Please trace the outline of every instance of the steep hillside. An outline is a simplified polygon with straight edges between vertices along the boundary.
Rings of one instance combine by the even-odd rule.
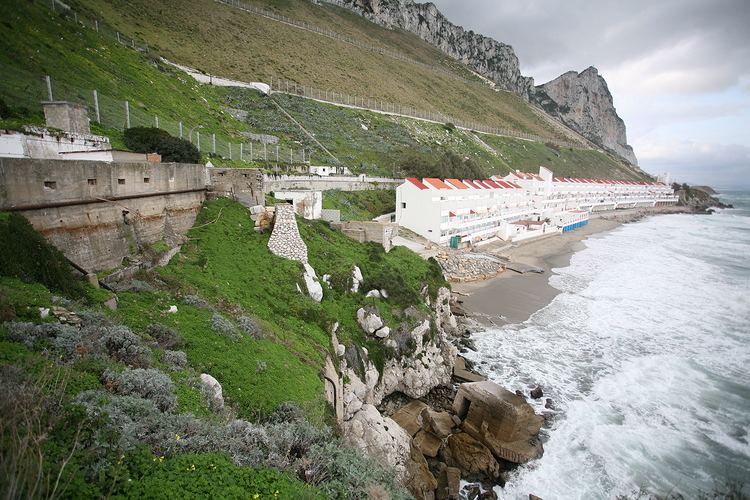
[[[121,31],[141,39],[167,58],[214,74],[246,81],[272,81],[287,79],[300,84],[357,96],[388,101],[460,119],[568,141],[576,141],[574,134],[566,134],[553,126],[542,116],[532,111],[524,100],[514,93],[493,90],[461,65],[413,34],[384,29],[345,9],[326,4],[316,5],[311,2],[250,2],[300,22],[304,22],[403,54],[421,64],[404,61],[258,15],[209,0],[180,0],[178,9],[169,0],[140,0],[128,1],[78,0],[71,5],[82,5],[86,12],[105,20]]]

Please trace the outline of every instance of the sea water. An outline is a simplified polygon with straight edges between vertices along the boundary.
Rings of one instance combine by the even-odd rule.
[[[708,216],[681,214],[655,216],[585,240],[586,248],[573,256],[569,267],[554,270],[549,282],[562,293],[523,324],[509,325],[474,336],[479,351],[469,355],[491,379],[512,391],[542,386],[545,397],[532,403],[538,413],[547,413],[549,423],[543,429],[544,457],[514,471],[505,489],[495,489],[501,498],[527,498],[530,492],[547,500],[561,498],[593,499],[636,495],[640,492],[691,497],[725,487],[728,482],[743,482],[750,490],[750,193],[733,193],[723,198],[737,207]],[[555,409],[544,408],[546,397],[551,399]]]

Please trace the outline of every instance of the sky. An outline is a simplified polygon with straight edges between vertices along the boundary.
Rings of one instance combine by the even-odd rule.
[[[750,188],[750,0],[433,0],[434,4],[454,23],[512,45],[520,61],[522,74],[534,77],[536,84],[544,83],[569,70],[581,71],[594,65],[607,82],[619,114],[626,122],[628,142],[633,146],[641,168],[652,174],[670,172],[674,181],[725,187]]]

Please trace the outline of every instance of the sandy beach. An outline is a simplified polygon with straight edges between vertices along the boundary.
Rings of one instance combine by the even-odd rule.
[[[513,271],[507,270],[496,277],[485,281],[460,283],[453,284],[452,289],[459,294],[458,298],[467,314],[477,321],[486,325],[501,325],[507,323],[520,323],[529,318],[533,313],[547,305],[560,292],[548,284],[552,269],[567,266],[573,253],[585,247],[584,240],[614,229],[624,223],[635,221],[649,215],[685,212],[683,207],[669,207],[664,209],[630,210],[592,214],[588,225],[571,232],[520,243],[509,248],[505,242],[490,244],[482,248],[484,252],[508,258],[512,261],[542,268],[545,272],[520,274]]]

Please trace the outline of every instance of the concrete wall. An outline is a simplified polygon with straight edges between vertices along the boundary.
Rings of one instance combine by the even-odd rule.
[[[206,181],[211,191],[218,196],[224,196],[236,199],[247,206],[261,205],[265,205],[265,193],[269,191],[264,191],[264,177],[262,171],[257,169],[206,168],[207,176]]]
[[[351,221],[342,223],[335,225],[346,235],[360,242],[364,242],[369,241],[381,244],[387,253],[392,247],[392,239],[398,235],[398,224],[363,221]]]
[[[298,215],[306,219],[321,219],[323,193],[320,191],[275,191],[273,194],[275,198],[287,201],[291,201],[295,211]]]
[[[92,161],[71,161],[0,158],[0,210],[17,210],[69,258],[88,270],[95,271],[109,269],[119,266],[124,258],[159,240],[175,242],[190,229],[205,197],[205,169],[202,165],[151,163],[108,163]]]
[[[394,189],[404,181],[401,180],[388,178],[360,176],[328,176],[324,177],[314,176],[272,175],[266,175],[264,178],[264,189],[266,193],[288,190],[317,190],[321,191],[330,190],[355,191],[377,189]]]
[[[111,147],[108,138],[101,136],[69,133],[60,135],[52,134],[44,128],[34,128],[32,133],[26,134],[15,132],[0,134],[0,157],[52,159],[68,159],[64,156],[73,152],[92,151],[100,152],[101,156],[90,158],[94,160],[106,160],[111,161]]]
[[[66,132],[77,134],[90,134],[89,120],[88,113],[86,106],[76,103],[61,101],[49,101],[42,103],[47,127],[57,128]]]

